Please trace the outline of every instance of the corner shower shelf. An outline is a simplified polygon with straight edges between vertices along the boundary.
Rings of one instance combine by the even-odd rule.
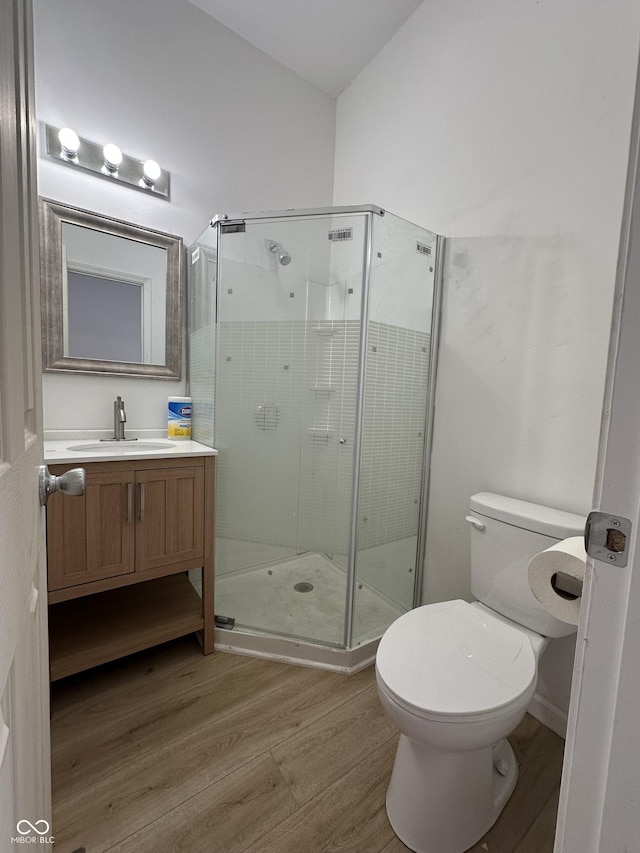
[[[320,336],[332,337],[338,332],[338,328],[331,320],[330,324],[324,325],[320,323],[312,329],[316,333]]]
[[[309,386],[309,390],[315,393],[319,397],[327,397],[334,393],[338,390],[336,385],[329,384],[318,384],[311,386]]]
[[[309,438],[315,443],[322,443],[327,444],[331,438],[335,435],[335,429],[331,427],[308,427],[307,431]]]

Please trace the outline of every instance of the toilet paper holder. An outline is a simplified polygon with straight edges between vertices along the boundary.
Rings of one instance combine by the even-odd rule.
[[[632,522],[625,517],[599,512],[591,512],[587,518],[584,536],[585,540],[585,549],[588,555],[598,560],[622,567],[627,565]]]

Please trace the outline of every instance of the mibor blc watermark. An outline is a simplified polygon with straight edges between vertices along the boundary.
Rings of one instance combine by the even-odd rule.
[[[11,838],[11,842],[15,844],[50,844],[54,842],[54,838],[50,833],[50,824],[44,819],[38,820],[33,823],[26,819],[18,820],[16,827],[17,836]]]

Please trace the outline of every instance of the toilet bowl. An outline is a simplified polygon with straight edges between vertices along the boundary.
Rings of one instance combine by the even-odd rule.
[[[416,608],[395,621],[381,640],[376,659],[376,678],[381,705],[402,732],[387,796],[387,813],[392,826],[399,838],[416,853],[463,853],[487,832],[498,817],[517,782],[517,762],[505,737],[520,723],[535,688],[538,656],[546,641],[506,621],[480,605],[458,600]]]
[[[376,679],[381,705],[401,733],[386,800],[388,818],[397,836],[415,853],[465,853],[494,825],[517,783],[518,770],[513,750],[506,739],[523,717],[536,687],[538,662],[551,637],[564,637],[576,629],[545,612],[527,586],[527,565],[532,556],[563,538],[581,533],[585,519],[569,513],[489,493],[480,493],[470,498],[471,550],[471,580],[476,603],[457,600],[422,606],[403,614],[390,626],[381,639],[376,656]]]

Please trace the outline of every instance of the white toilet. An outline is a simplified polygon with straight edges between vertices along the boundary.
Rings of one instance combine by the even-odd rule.
[[[464,853],[492,827],[513,791],[518,773],[515,757],[506,737],[521,721],[535,689],[538,661],[550,639],[574,633],[576,628],[553,617],[542,608],[528,587],[527,569],[530,558],[559,540],[584,533],[584,517],[489,493],[479,493],[470,498],[471,550],[471,589],[478,600],[472,604],[458,600],[418,607],[397,619],[381,638],[376,660],[377,687],[384,710],[402,731],[386,800],[389,820],[397,836],[415,853]]]

